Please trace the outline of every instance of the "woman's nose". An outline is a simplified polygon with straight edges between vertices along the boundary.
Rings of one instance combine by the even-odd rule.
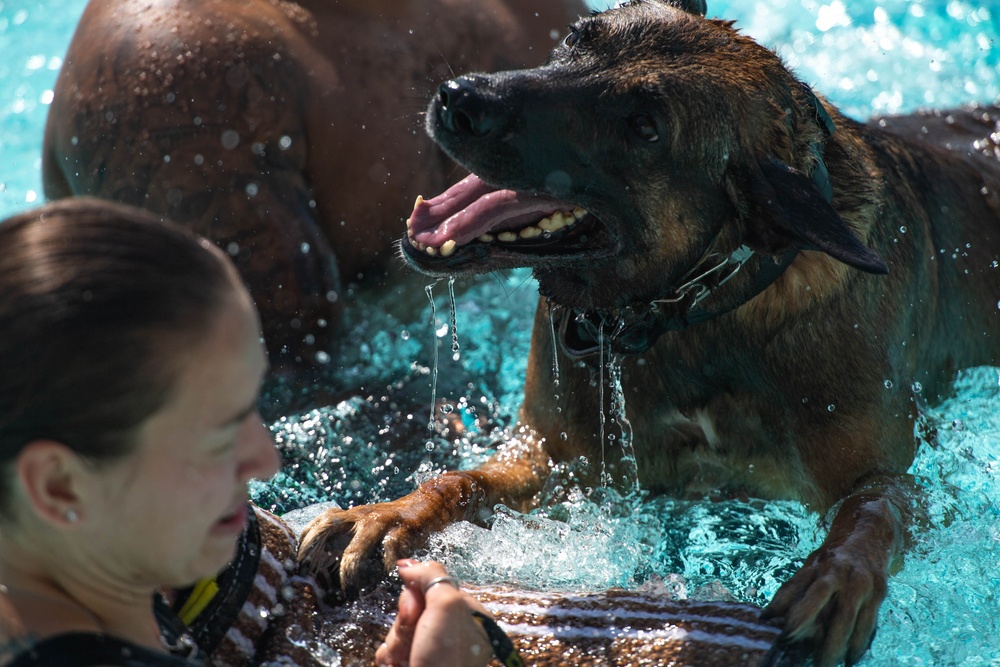
[[[241,466],[241,472],[246,479],[268,479],[277,473],[281,466],[281,459],[269,429],[265,426],[259,415],[253,415],[249,419],[244,436],[244,459]]]

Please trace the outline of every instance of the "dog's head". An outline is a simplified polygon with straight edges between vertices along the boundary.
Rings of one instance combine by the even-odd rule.
[[[474,174],[433,200],[418,199],[402,245],[404,256],[422,272],[439,275],[527,266],[534,270],[542,294],[565,306],[612,309],[659,299],[685,279],[708,255],[746,247],[773,257],[801,248],[818,249],[863,271],[883,272],[886,266],[857,237],[834,209],[822,156],[824,140],[833,127],[829,116],[809,88],[795,79],[775,54],[734,30],[731,23],[703,18],[703,2],[634,1],[578,21],[544,66],[529,70],[465,76],[442,84],[428,111],[427,128],[436,143]]]

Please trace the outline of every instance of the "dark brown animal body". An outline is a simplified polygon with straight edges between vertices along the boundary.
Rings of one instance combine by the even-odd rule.
[[[628,667],[634,665],[690,665],[700,667],[729,667],[760,664],[778,639],[779,629],[758,620],[758,608],[730,602],[680,601],[653,592],[613,590],[594,594],[545,593],[498,587],[467,587],[468,591],[487,607],[510,638],[525,664],[534,667]],[[337,652],[343,667],[371,666],[374,654],[391,624],[391,616],[381,610],[393,608],[396,596],[378,591],[359,600],[334,608],[321,616],[328,629],[318,637]]]
[[[474,68],[507,68],[541,61],[563,28],[587,9],[579,0],[346,0],[171,0],[150,3],[137,0],[92,0],[83,14],[57,82],[48,120],[42,161],[47,198],[87,194],[139,205],[183,224],[228,249],[255,297],[274,365],[319,366],[330,351],[339,312],[350,297],[346,285],[375,283],[385,272],[411,192],[442,189],[456,172],[420,129],[426,97],[449,72]]]
[[[921,399],[939,397],[958,368],[1000,362],[1000,172],[997,108],[976,108],[857,123],[823,102],[770,52],[730,26],[662,1],[640,0],[576,23],[545,66],[533,70],[462,77],[443,84],[428,113],[428,132],[473,175],[435,199],[417,202],[402,248],[408,261],[433,275],[530,266],[543,298],[537,312],[519,433],[508,447],[479,470],[443,475],[396,502],[321,516],[308,531],[301,556],[339,565],[342,585],[356,587],[380,548],[387,564],[449,520],[477,517],[496,502],[521,502],[538,490],[552,463],[586,455],[619,476],[608,441],[613,390],[605,385],[618,366],[639,479],[648,489],[685,496],[739,495],[798,499],[821,513],[833,508],[828,538],[777,594],[764,613],[784,624],[783,643],[807,646],[820,666],[859,660],[871,640],[892,563],[901,554],[914,508],[912,480],[905,474],[915,455],[914,422]]]

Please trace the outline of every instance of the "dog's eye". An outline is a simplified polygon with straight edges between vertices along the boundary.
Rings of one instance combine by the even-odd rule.
[[[658,141],[659,137],[658,129],[652,117],[644,113],[636,113],[629,117],[628,121],[631,128],[636,135],[650,143]]]
[[[569,47],[573,47],[578,41],[580,36],[580,31],[576,28],[571,26],[569,29],[570,31],[565,38],[564,41],[565,46]]]

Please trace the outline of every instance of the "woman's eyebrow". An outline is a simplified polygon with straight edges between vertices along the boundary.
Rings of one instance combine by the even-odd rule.
[[[219,424],[218,428],[223,429],[237,424],[243,421],[247,417],[257,411],[258,407],[259,397],[255,397],[251,404],[228,419]]]

